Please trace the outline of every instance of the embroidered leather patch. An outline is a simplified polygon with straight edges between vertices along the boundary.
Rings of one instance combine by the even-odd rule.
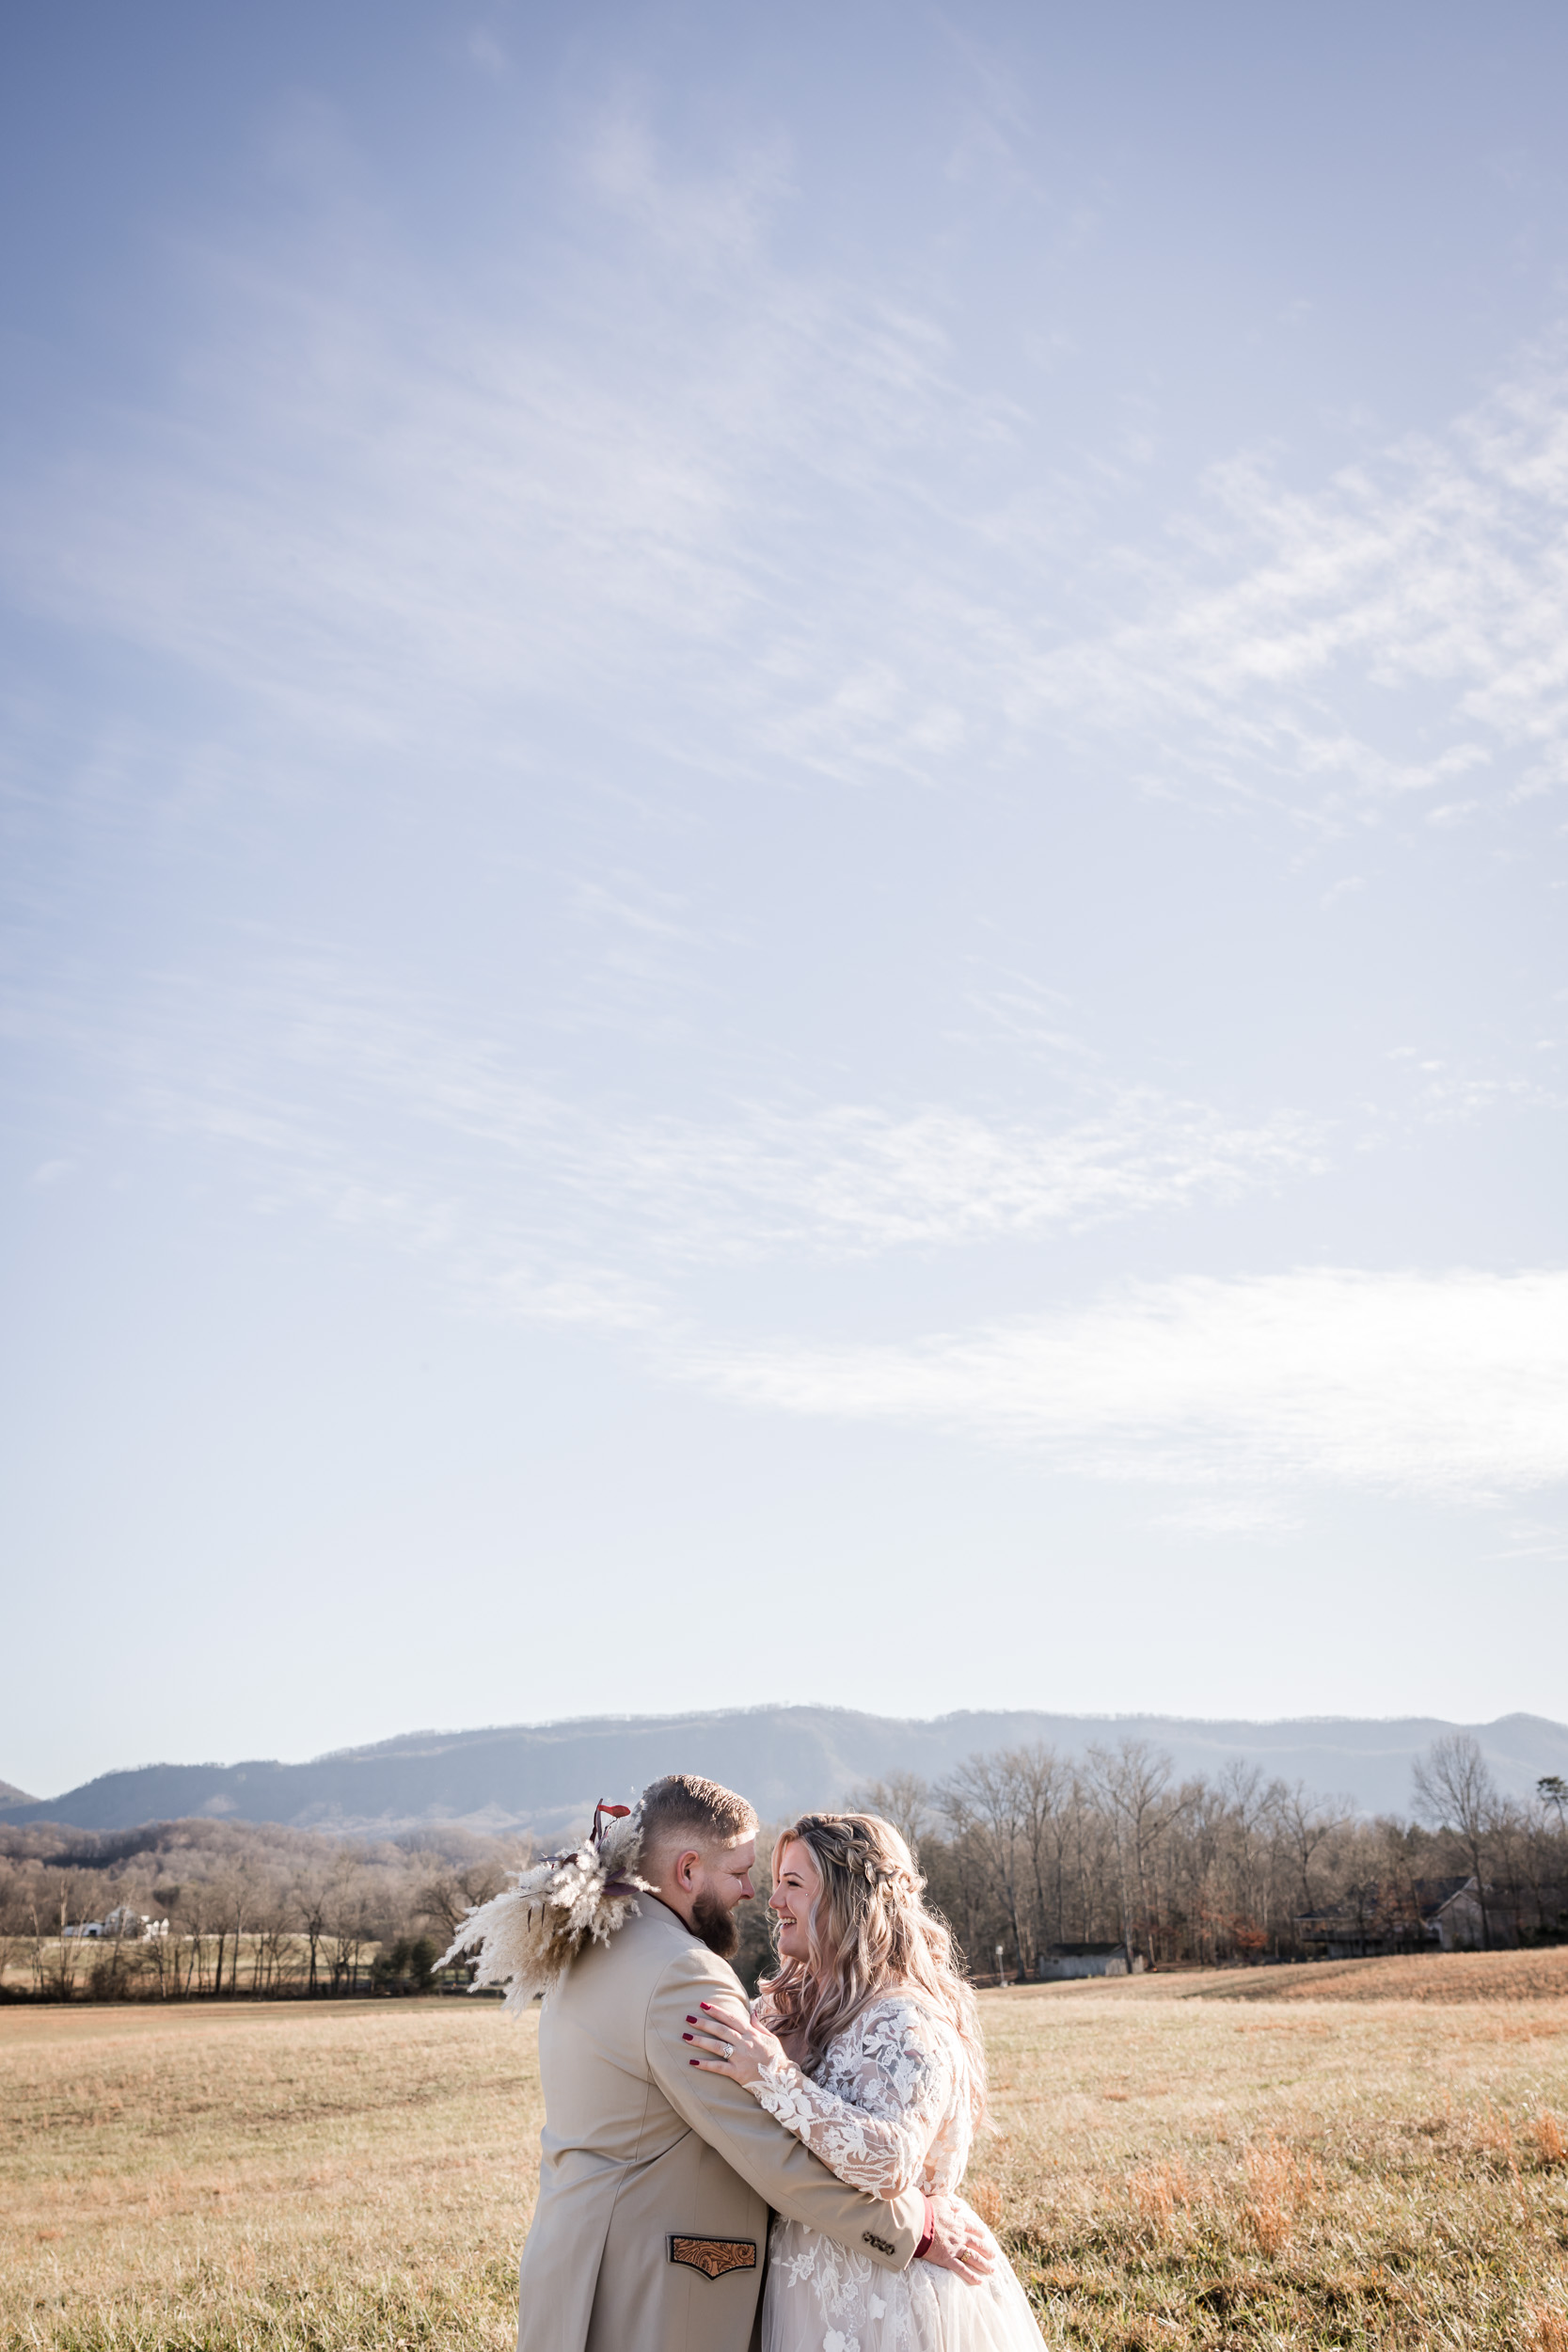
[[[671,2235],[668,2242],[670,2262],[692,2267],[711,2280],[732,2271],[756,2268],[757,2253],[755,2242],[733,2239]]]

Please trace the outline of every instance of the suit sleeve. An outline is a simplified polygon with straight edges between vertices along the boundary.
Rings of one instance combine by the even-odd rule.
[[[742,2085],[690,2066],[691,2049],[682,2039],[688,2014],[699,2014],[700,2000],[745,2001],[734,1974],[696,1945],[663,1974],[650,1999],[643,2030],[649,2074],[675,2110],[771,2207],[893,2271],[906,2268],[924,2240],[926,2204],[918,2190],[886,2201],[845,2185],[762,2108]]]

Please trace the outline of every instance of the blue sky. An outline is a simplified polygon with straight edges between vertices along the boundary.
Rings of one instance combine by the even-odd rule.
[[[1568,22],[1553,8],[757,8],[111,7],[13,14],[4,33],[3,712],[7,1622],[18,1653],[0,1773],[42,1792],[150,1756],[297,1755],[412,1727],[758,1700],[1238,1713],[1563,1710],[1568,1280],[1563,1199],[1568,636]]]

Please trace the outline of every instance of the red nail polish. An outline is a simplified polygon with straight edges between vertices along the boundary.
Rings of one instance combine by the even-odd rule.
[[[687,2025],[694,2025],[697,2021],[695,2016],[688,2015],[685,2021]]]
[[[692,2066],[696,2066],[698,2062],[694,2058],[689,2060],[689,2064]]]
[[[691,2033],[683,2033],[683,2041],[689,2042],[693,2040]]]

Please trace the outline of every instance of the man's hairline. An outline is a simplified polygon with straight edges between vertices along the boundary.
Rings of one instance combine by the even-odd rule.
[[[649,1842],[649,1854],[668,1858],[676,1858],[687,1852],[697,1852],[706,1860],[709,1856],[733,1850],[747,1842],[756,1843],[760,1829],[760,1821],[749,1829],[724,1837],[714,1836],[706,1839],[690,1836],[684,1830],[653,1836]]]

